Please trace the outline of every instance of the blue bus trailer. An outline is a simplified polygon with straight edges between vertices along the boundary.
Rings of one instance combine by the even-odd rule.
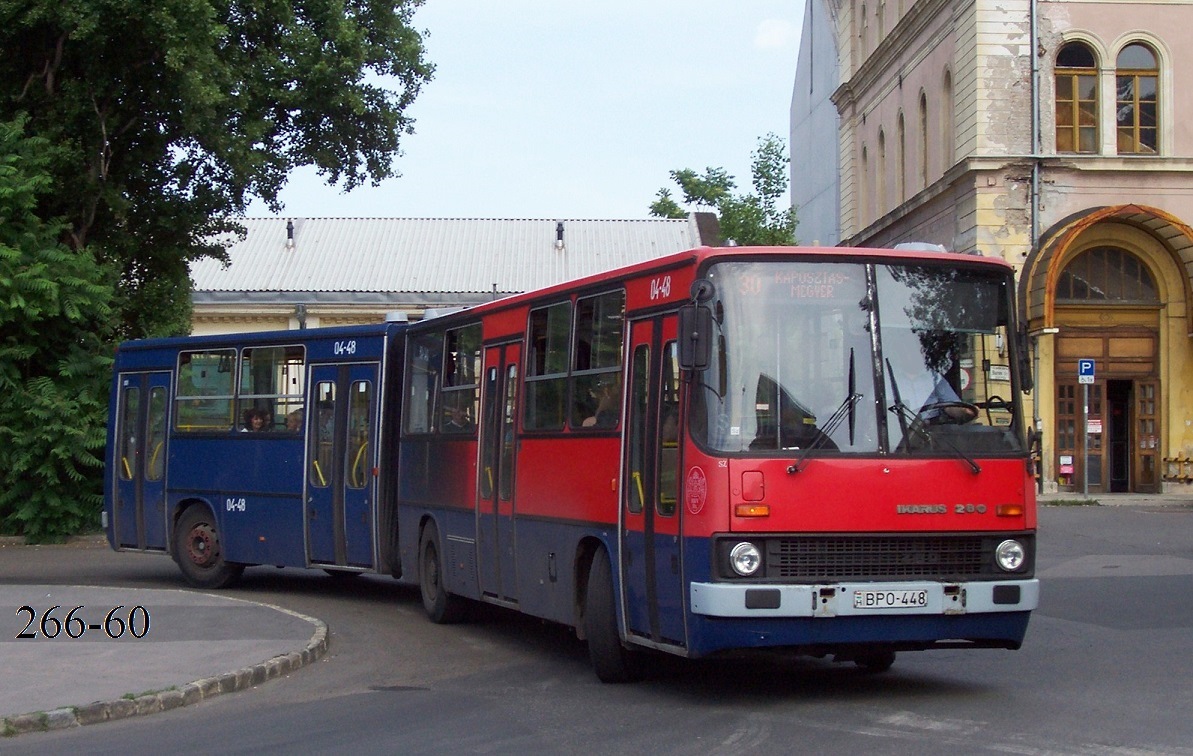
[[[396,494],[384,449],[393,447],[398,433],[404,322],[360,326],[131,341],[118,347],[112,385],[103,524],[113,549],[171,554],[191,584],[209,589],[230,584],[249,564],[319,568],[338,575],[371,572],[401,576],[396,540]]]

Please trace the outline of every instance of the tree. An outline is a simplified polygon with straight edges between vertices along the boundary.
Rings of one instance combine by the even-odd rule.
[[[59,242],[65,222],[41,220],[35,212],[40,200],[54,185],[46,169],[52,151],[45,139],[25,137],[21,122],[0,123],[0,464],[4,475],[0,490],[0,531],[23,534],[31,541],[51,540],[97,524],[101,497],[98,482],[103,463],[108,383],[112,362],[106,345],[112,287],[100,265],[85,251],[75,253]]]
[[[33,535],[65,532],[87,518],[71,509],[78,504],[94,514],[102,484],[90,456],[103,441],[108,374],[99,368],[118,339],[189,333],[190,323],[189,263],[205,256],[222,257],[250,201],[258,196],[277,211],[279,192],[293,168],[313,164],[328,183],[348,189],[396,175],[394,160],[414,123],[405,113],[433,71],[410,19],[422,0],[153,0],[0,0],[0,123],[8,124],[0,158],[6,172],[4,206],[21,223],[3,230],[4,257],[0,296],[4,304],[0,386],[23,392],[0,403],[0,443],[29,435],[28,447],[0,449],[0,526]],[[55,449],[42,434],[46,422],[77,434]]]
[[[27,114],[29,131],[49,140],[57,158],[49,167],[55,188],[39,200],[39,215],[67,219],[64,241],[72,251],[91,247],[100,262],[118,272],[115,306],[122,337],[185,333],[189,327],[189,261],[224,254],[216,235],[241,230],[234,222],[255,195],[277,210],[277,195],[293,168],[313,164],[328,181],[348,189],[395,175],[393,161],[413,124],[405,112],[434,68],[423,59],[422,38],[410,27],[411,15],[422,0],[279,0],[267,3],[233,0],[1,0],[0,120]]]
[[[722,168],[707,167],[702,175],[690,169],[674,170],[669,173],[682,192],[685,204],[714,209],[718,214],[723,238],[741,245],[792,245],[796,243],[795,230],[798,222],[795,209],[790,207],[780,208],[779,204],[788,187],[787,168],[789,163],[784,142],[773,133],[761,138],[752,155],[751,166],[753,193],[735,195],[736,181]],[[687,210],[674,200],[669,189],[661,188],[649,209],[652,216],[670,218],[687,217]]]

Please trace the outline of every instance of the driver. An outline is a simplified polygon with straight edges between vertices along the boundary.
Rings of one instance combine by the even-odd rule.
[[[928,367],[922,359],[918,341],[912,344],[901,344],[892,339],[891,343],[895,348],[891,353],[894,374],[887,381],[897,383],[899,397],[905,407],[916,413],[918,418],[926,424],[941,423],[963,424],[974,420],[977,415],[976,407],[963,401],[944,375]],[[893,394],[895,388],[889,387]]]
[[[977,416],[972,406],[963,402],[946,378],[933,372],[929,372],[924,374],[935,382],[932,389],[922,404],[919,414],[927,423],[951,421],[958,424],[970,422]]]

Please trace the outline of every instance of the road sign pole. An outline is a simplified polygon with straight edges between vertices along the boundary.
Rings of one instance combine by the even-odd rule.
[[[1083,409],[1081,425],[1082,449],[1082,496],[1088,496],[1088,482],[1089,478],[1088,471],[1088,424],[1089,402],[1089,383],[1082,384],[1083,392]]]
[[[1089,386],[1095,382],[1096,361],[1092,359],[1078,359],[1078,380],[1083,388],[1082,411],[1080,434],[1082,441],[1081,445],[1082,495],[1088,497],[1088,463],[1089,459],[1088,450],[1089,422]]]

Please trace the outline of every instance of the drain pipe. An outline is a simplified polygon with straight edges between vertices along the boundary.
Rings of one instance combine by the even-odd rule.
[[[1040,123],[1041,119],[1040,104],[1040,80],[1038,18],[1038,0],[1030,0],[1029,7],[1030,68],[1031,128],[1030,150],[1031,160],[1030,200],[1030,224],[1028,258],[1037,251],[1040,234]],[[1033,430],[1038,436],[1040,447],[1040,468],[1037,480],[1039,494],[1044,493],[1044,438],[1041,426],[1039,386],[1039,339],[1038,334],[1032,338],[1033,361],[1035,373],[1033,402]],[[1021,276],[1026,274],[1026,265],[1020,271]],[[1055,332],[1053,327],[1044,331]]]

